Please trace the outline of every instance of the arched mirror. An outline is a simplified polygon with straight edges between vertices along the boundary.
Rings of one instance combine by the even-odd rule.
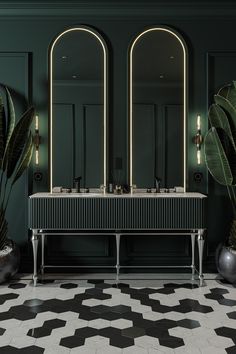
[[[161,187],[170,189],[176,186],[182,186],[186,191],[186,46],[182,38],[171,29],[163,27],[154,27],[144,31],[137,36],[130,47],[129,58],[129,161],[130,168],[129,181],[132,190],[134,186],[147,189],[155,188],[157,180],[161,183]]]
[[[78,26],[65,31],[56,37],[51,46],[49,59],[50,73],[50,185],[50,192],[56,186],[61,186],[65,188],[72,188],[76,180],[81,178],[81,188],[98,188],[102,185],[106,188],[107,162],[106,152],[107,130],[107,48],[102,37],[94,30],[85,26]]]

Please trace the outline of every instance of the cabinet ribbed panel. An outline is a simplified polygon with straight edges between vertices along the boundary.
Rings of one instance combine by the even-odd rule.
[[[169,197],[165,198],[160,197],[156,198],[134,197],[136,198],[108,197],[87,197],[83,198],[65,197],[34,197],[29,199],[29,228],[34,229],[85,229],[104,230],[155,229],[196,229],[205,228],[205,208],[206,198]]]

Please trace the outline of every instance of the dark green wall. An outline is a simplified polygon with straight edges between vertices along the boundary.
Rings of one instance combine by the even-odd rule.
[[[14,96],[17,101],[17,113],[25,106],[25,99],[29,99],[35,106],[40,118],[40,133],[42,137],[42,144],[40,148],[40,171],[44,174],[41,182],[34,182],[32,176],[35,169],[33,162],[29,172],[16,186],[8,215],[11,235],[22,247],[22,270],[31,270],[31,247],[27,230],[27,194],[39,191],[47,191],[48,168],[47,164],[48,122],[48,51],[50,43],[57,34],[70,26],[82,24],[94,27],[104,36],[109,48],[109,113],[110,167],[117,157],[122,158],[125,177],[127,174],[127,131],[128,113],[127,78],[128,48],[135,35],[147,27],[154,25],[165,25],[177,30],[184,38],[189,49],[188,80],[188,147],[188,190],[209,193],[208,212],[208,240],[205,255],[205,267],[210,270],[214,270],[214,252],[219,241],[224,239],[231,216],[225,189],[218,186],[207,175],[204,164],[197,166],[195,147],[192,140],[195,133],[197,113],[202,115],[203,135],[207,128],[207,111],[213,95],[222,85],[236,78],[236,43],[234,37],[236,14],[236,3],[220,1],[177,1],[173,2],[145,1],[105,1],[101,2],[91,1],[84,2],[78,1],[12,1],[4,2],[0,1],[0,82],[9,86],[14,91]],[[158,239],[144,236],[126,238],[122,245],[124,259],[131,264],[159,264],[164,262],[168,264],[180,264],[189,259],[190,249],[189,241],[183,238],[170,242],[168,237]],[[114,241],[106,236],[99,238],[90,237],[52,239],[48,244],[48,257],[49,261],[83,264],[111,264],[114,260]],[[194,172],[203,172],[202,182],[194,182]]]

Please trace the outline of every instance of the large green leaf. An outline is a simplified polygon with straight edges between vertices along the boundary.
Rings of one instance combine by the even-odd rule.
[[[216,104],[212,104],[210,107],[208,114],[208,116],[211,126],[216,128],[220,128],[224,130],[228,136],[234,148],[234,149],[236,153],[236,147],[234,139],[229,122],[227,116],[224,111],[220,106]]]
[[[236,108],[236,89],[233,83],[226,85],[221,88],[217,94],[227,99],[231,103],[234,108]]]
[[[1,167],[3,156],[4,156],[5,146],[5,113],[3,101],[1,94],[0,97],[0,165]]]
[[[17,164],[25,145],[26,141],[28,137],[30,125],[31,125],[34,114],[34,108],[30,107],[22,116],[21,118],[16,125],[10,138],[6,153],[4,157],[3,166],[4,170],[6,167],[7,174],[7,178],[11,177]]]
[[[11,95],[7,87],[5,87],[6,95],[7,113],[8,111],[7,122],[7,130],[6,145],[6,149],[11,137],[15,124],[15,114],[14,105],[12,100]]]
[[[215,180],[219,183],[223,185],[233,185],[233,178],[229,163],[218,135],[217,131],[213,126],[208,132],[205,137],[204,142],[204,149],[206,164],[209,171]]]
[[[21,159],[17,168],[12,184],[13,185],[23,173],[25,170],[29,165],[32,157],[33,151],[33,141],[31,131],[28,138],[21,156]]]
[[[229,122],[231,127],[232,134],[234,138],[234,141],[236,141],[236,108],[232,105],[230,101],[223,97],[219,95],[215,95],[214,98],[214,99],[217,104],[223,108],[228,115]]]

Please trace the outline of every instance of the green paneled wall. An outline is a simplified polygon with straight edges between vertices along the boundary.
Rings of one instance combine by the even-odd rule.
[[[205,255],[205,267],[214,270],[214,252],[219,241],[224,239],[231,216],[225,189],[216,185],[212,179],[208,178],[204,164],[196,166],[196,150],[192,140],[196,127],[196,114],[202,114],[202,130],[204,135],[208,127],[207,116],[208,107],[212,100],[212,95],[224,84],[236,78],[236,42],[231,34],[235,27],[236,13],[236,3],[220,1],[196,2],[183,1],[167,2],[141,1],[105,1],[101,2],[59,1],[42,2],[38,1],[0,2],[0,82],[9,86],[14,92],[14,97],[19,113],[25,106],[25,99],[29,98],[35,106],[40,118],[40,133],[42,137],[42,144],[40,148],[40,170],[43,174],[42,182],[34,182],[32,178],[35,167],[33,163],[28,174],[23,177],[16,187],[8,214],[11,235],[22,247],[22,270],[32,271],[31,258],[31,246],[28,241],[26,201],[28,192],[47,191],[48,168],[48,51],[50,43],[58,33],[73,25],[84,24],[96,28],[107,40],[109,52],[109,146],[111,171],[116,157],[122,158],[124,179],[128,178],[127,161],[128,151],[127,147],[128,107],[128,49],[133,38],[146,27],[163,24],[177,30],[184,38],[189,49],[188,82],[188,147],[188,190],[209,193],[208,212],[208,240]],[[137,261],[141,264],[147,262],[158,264],[159,260],[172,264],[180,262],[184,253],[188,259],[191,247],[184,237],[170,243],[160,239],[145,243],[142,238],[132,237],[123,244],[124,258],[132,257],[132,262]],[[91,242],[82,239],[75,242],[64,249],[65,239],[59,242],[58,262],[72,259],[76,262],[77,257],[83,257],[84,264],[92,264],[95,257],[100,257],[102,263],[109,263],[114,256],[114,242],[104,237],[93,243],[91,236]],[[49,260],[57,257],[55,249],[57,245],[54,238],[53,247],[49,244],[47,256]],[[194,172],[203,172],[202,182],[194,182]],[[74,250],[76,243],[79,248],[77,254]],[[179,258],[176,249],[181,249]]]

